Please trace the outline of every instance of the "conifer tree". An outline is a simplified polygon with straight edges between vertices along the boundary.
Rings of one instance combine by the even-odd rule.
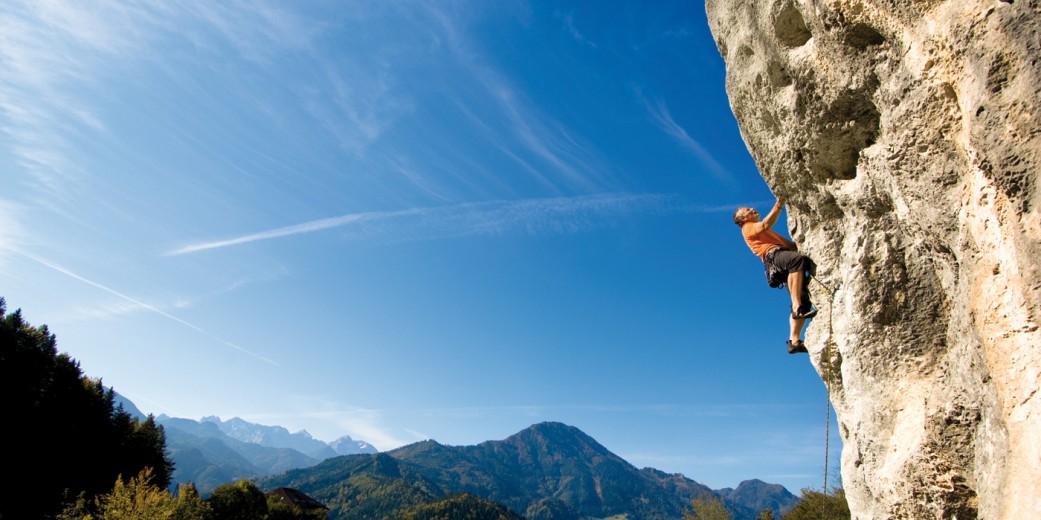
[[[46,326],[34,327],[23,319],[21,309],[7,314],[5,300],[0,297],[0,395],[5,396],[5,414],[13,423],[0,430],[0,442],[16,455],[4,459],[4,481],[0,487],[0,518],[39,519],[52,517],[61,511],[64,502],[73,501],[90,504],[95,496],[109,491],[120,475],[136,476],[144,467],[152,467],[154,484],[164,487],[170,482],[173,467],[165,455],[165,438],[161,428],[151,419],[139,422],[124,411],[114,407],[114,392],[104,388],[100,380],[85,377],[77,361],[67,354],[58,352],[56,339]]]

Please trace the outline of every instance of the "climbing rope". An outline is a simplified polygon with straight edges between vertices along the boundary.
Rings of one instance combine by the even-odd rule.
[[[826,285],[815,276],[811,276],[812,280],[817,282],[829,295],[828,321],[828,339],[822,357],[822,364],[827,363],[824,367],[824,380],[826,388],[826,415],[824,469],[824,475],[823,492],[826,497],[828,494],[828,480],[830,445],[830,413],[831,409],[830,396],[830,389],[832,382],[832,370],[833,368],[831,358],[832,350],[835,346],[834,340],[833,325],[834,292]]]
[[[830,389],[826,398],[826,427],[825,446],[824,469],[824,477],[823,490],[826,496],[828,493],[828,476],[829,456],[830,450],[829,446],[830,440],[830,411],[831,407],[830,400]]]

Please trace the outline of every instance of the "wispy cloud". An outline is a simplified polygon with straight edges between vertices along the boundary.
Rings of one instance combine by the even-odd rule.
[[[530,234],[553,234],[572,233],[610,224],[612,219],[637,213],[667,212],[676,210],[673,198],[663,195],[622,193],[567,198],[529,199],[514,201],[495,201],[426,208],[415,208],[393,211],[356,213],[321,219],[220,240],[194,243],[170,251],[168,255],[180,255],[315,232],[335,228],[352,228],[357,235],[367,235],[373,232],[381,232],[381,238],[395,240],[419,240],[480,235],[498,235],[514,232]]]
[[[559,175],[571,185],[584,189],[595,189],[600,180],[604,168],[600,165],[593,163],[587,151],[579,145],[561,124],[554,119],[544,116],[521,99],[518,93],[505,84],[494,73],[484,72],[483,80],[498,103],[509,124],[506,128],[511,129],[515,138],[526,151],[549,166],[555,174]]]
[[[29,175],[30,182],[42,195],[37,199],[49,205],[69,198],[69,185],[79,181],[84,174],[82,167],[72,156],[72,142],[78,133],[96,133],[105,131],[104,121],[82,100],[82,92],[90,90],[98,71],[105,70],[110,56],[131,51],[146,40],[139,31],[146,16],[137,7],[123,2],[81,4],[64,2],[42,1],[38,2],[4,2],[0,7],[0,118],[3,122],[0,131],[22,171]]]
[[[258,62],[281,49],[306,49],[321,25],[303,20],[272,5],[201,1],[193,3],[99,1],[86,3],[45,0],[29,2],[0,2],[0,137],[15,159],[18,169],[15,173],[25,176],[24,183],[37,191],[36,203],[53,207],[62,202],[71,203],[76,200],[74,187],[93,173],[85,167],[76,144],[84,136],[95,137],[108,131],[108,122],[98,104],[104,102],[104,96],[96,97],[96,88],[116,74],[145,62],[149,67],[174,67],[168,61],[152,59],[168,41],[189,41],[197,48],[210,50],[229,45],[246,58]]]
[[[573,39],[579,43],[593,48],[597,47],[596,43],[590,40],[582,33],[575,26],[573,14],[569,13],[565,15],[557,14],[562,20],[567,31],[571,35]]]
[[[397,79],[382,66],[364,66],[359,63],[340,62],[333,66],[327,66],[324,71],[325,87],[320,89],[309,87],[310,91],[305,93],[310,115],[348,152],[357,156],[363,155],[402,114],[410,110],[410,101],[404,96],[396,95],[394,91]]]
[[[215,29],[219,35],[233,46],[241,56],[252,61],[262,63],[266,62],[273,49],[287,48],[292,49],[308,49],[313,39],[325,29],[324,25],[313,20],[304,19],[292,11],[280,8],[277,3],[252,2],[210,2],[203,0],[185,7],[186,15],[203,21],[205,26]]]
[[[3,251],[10,251],[15,248],[23,236],[23,231],[21,223],[16,217],[19,213],[18,205],[0,198],[0,267],[3,267]]]
[[[676,141],[684,149],[693,155],[705,168],[710,174],[718,180],[728,184],[734,184],[734,178],[716,158],[697,141],[690,136],[687,131],[674,120],[665,103],[659,99],[654,104],[638,93],[639,98],[647,110],[651,120],[657,127]]]
[[[76,309],[75,314],[78,318],[83,319],[109,321],[119,317],[139,312],[148,309],[136,302],[125,300],[111,302],[111,303],[87,306],[82,306]]]
[[[104,285],[81,276],[59,265],[25,251],[14,248],[7,248],[11,251],[30,260],[64,275],[118,297],[127,304],[118,307],[117,311],[124,314],[137,308],[149,311],[189,328],[215,341],[240,352],[246,354],[273,365],[278,365],[275,361],[219,337],[194,324],[168,313],[152,305],[137,299]]]
[[[498,149],[545,186],[560,190],[602,191],[611,189],[611,166],[600,159],[591,145],[585,143],[557,119],[542,109],[511,81],[508,74],[498,69],[469,38],[459,19],[439,4],[429,4],[429,15],[436,24],[454,63],[467,78],[465,85],[476,85],[480,87],[475,93],[460,87],[461,96],[455,100],[462,112],[483,130],[482,134]],[[488,110],[473,110],[483,103],[488,103]],[[475,94],[479,99],[463,98]]]

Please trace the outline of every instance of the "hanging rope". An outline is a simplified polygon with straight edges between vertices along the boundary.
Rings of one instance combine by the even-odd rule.
[[[823,366],[824,378],[826,389],[826,415],[824,469],[824,475],[823,492],[826,497],[828,494],[828,480],[830,445],[830,413],[831,409],[830,396],[830,392],[833,376],[832,352],[835,346],[834,337],[833,324],[834,293],[829,287],[819,280],[816,276],[811,276],[812,280],[816,281],[829,295],[828,322],[828,339],[823,352],[821,361]]]
[[[828,477],[829,455],[830,451],[829,447],[830,439],[830,411],[831,407],[830,402],[830,389],[828,392],[826,404],[826,427],[825,446],[824,469],[824,480],[823,489],[825,494],[828,495]]]
[[[830,393],[833,377],[833,352],[836,347],[834,339],[833,319],[834,299],[835,293],[831,288],[822,282],[814,275],[810,275],[810,278],[823,288],[828,294],[829,299],[828,318],[828,338],[821,359],[823,367],[823,377],[826,389],[825,449],[824,458],[824,478],[822,491],[825,497],[829,495],[828,488],[830,444],[830,414],[831,408]],[[810,5],[813,9],[811,20],[819,23],[816,13],[816,0],[810,0]],[[821,500],[821,518],[824,519],[826,502]],[[790,234],[794,236],[798,228],[798,221],[790,230]]]

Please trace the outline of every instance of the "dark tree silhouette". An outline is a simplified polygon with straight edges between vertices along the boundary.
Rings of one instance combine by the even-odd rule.
[[[0,485],[0,517],[34,519],[51,517],[61,511],[63,502],[75,500],[81,493],[88,498],[109,491],[120,476],[132,478],[146,467],[152,467],[153,485],[165,488],[170,483],[173,467],[165,454],[165,436],[161,426],[157,426],[152,417],[140,422],[114,406],[114,392],[104,389],[100,380],[85,377],[77,361],[67,354],[58,352],[56,339],[46,326],[34,327],[22,318],[21,309],[6,314],[6,302],[0,297],[0,395],[5,395],[6,427],[0,430],[0,440],[11,455],[5,458],[3,481]]]

